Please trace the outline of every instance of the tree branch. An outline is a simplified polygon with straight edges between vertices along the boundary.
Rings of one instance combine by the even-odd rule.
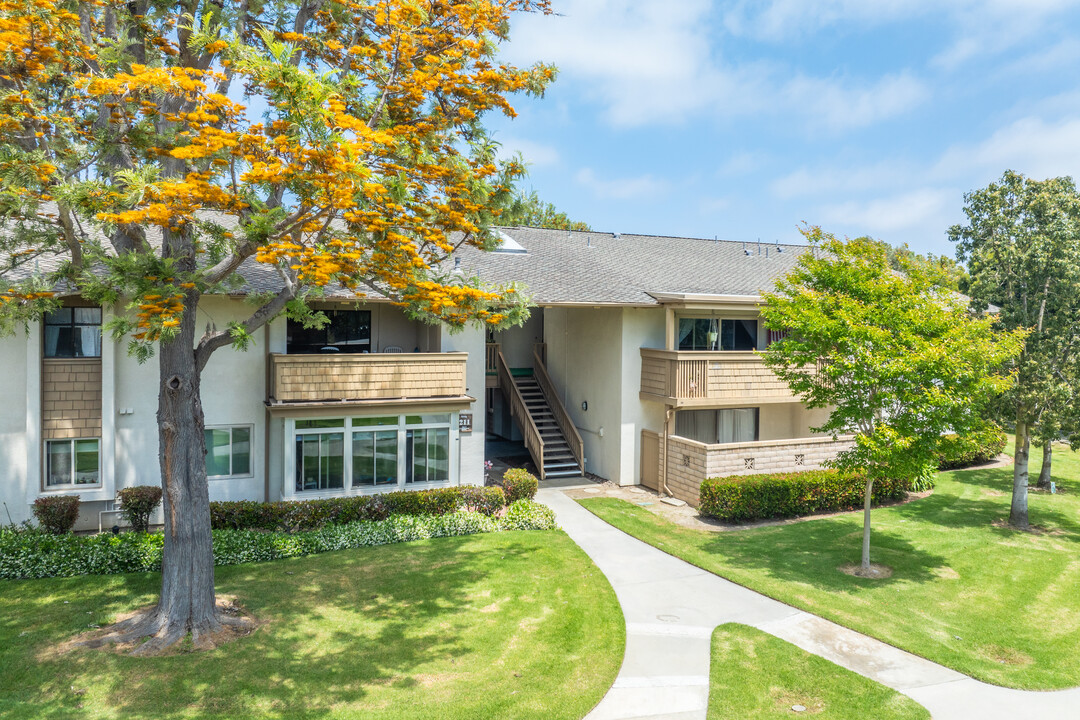
[[[280,291],[268,302],[256,310],[242,325],[245,333],[250,334],[262,327],[282,312],[290,301],[296,297],[297,286],[286,274],[282,273],[286,286]],[[195,350],[195,354],[197,370],[201,373],[213,353],[218,349],[232,343],[232,335],[229,329],[206,334],[201,338]]]

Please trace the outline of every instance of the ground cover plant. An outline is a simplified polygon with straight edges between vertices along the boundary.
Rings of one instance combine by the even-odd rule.
[[[712,637],[708,720],[769,720],[793,717],[792,705],[802,705],[807,715],[828,720],[929,720],[930,713],[906,696],[752,627],[729,622],[716,628]]]
[[[623,653],[624,622],[612,589],[588,558],[561,531],[499,533],[439,539],[217,569],[217,593],[233,597],[262,624],[251,634],[207,652],[143,658],[84,648],[60,655],[57,643],[154,601],[161,576],[152,573],[0,582],[0,716],[33,720],[67,718],[349,718],[381,719],[582,718],[614,681]]]
[[[529,501],[514,502],[500,518],[465,509],[438,515],[395,515],[379,520],[324,525],[312,530],[288,532],[225,529],[213,531],[212,544],[214,566],[226,566],[254,562],[263,562],[340,550],[408,542],[416,540],[510,530],[549,530],[557,528],[553,512],[545,506]],[[163,560],[164,538],[162,534],[141,532],[89,535],[56,535],[44,530],[18,527],[0,527],[0,579],[22,579],[160,571]]]
[[[1063,493],[1031,493],[1032,512],[1042,525],[1036,532],[1025,532],[1008,527],[1012,468],[971,470],[940,473],[934,495],[910,503],[873,511],[878,532],[878,560],[892,568],[892,576],[883,580],[854,577],[838,571],[838,567],[859,562],[862,518],[852,514],[725,532],[711,532],[682,528],[632,504],[609,498],[585,499],[583,505],[613,525],[665,551],[760,592],[993,684],[1030,689],[1066,688],[1080,684],[1080,592],[1080,481],[1080,454],[1056,447],[1055,479]]]

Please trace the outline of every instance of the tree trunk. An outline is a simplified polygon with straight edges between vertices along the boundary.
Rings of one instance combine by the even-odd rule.
[[[200,396],[200,375],[193,350],[196,318],[197,296],[193,293],[186,300],[177,338],[159,345],[160,386],[158,415],[160,468],[163,487],[164,537],[161,595],[158,603],[153,609],[116,625],[113,632],[93,643],[145,640],[132,654],[150,653],[171,646],[190,634],[195,648],[214,647],[213,634],[220,631],[223,625],[244,625],[247,620],[222,615],[216,606],[213,554],[205,457],[204,418]]]
[[[180,334],[173,341],[160,345],[160,378],[158,419],[161,474],[163,481],[163,507],[165,515],[165,530],[161,597],[156,611],[162,622],[162,634],[169,637],[182,636],[190,632],[197,643],[200,636],[221,630],[216,615],[207,474],[205,467],[204,417],[200,397],[200,379],[194,351],[195,306],[183,312]]]
[[[1018,417],[1016,425],[1013,490],[1009,523],[1014,527],[1025,530],[1029,530],[1028,505],[1028,500],[1030,433],[1028,424]]]
[[[870,569],[870,544],[871,522],[871,502],[872,498],[873,478],[869,477],[866,483],[864,497],[864,521],[862,551],[861,568],[863,572],[869,573]]]
[[[1052,441],[1046,441],[1043,447],[1043,459],[1037,483],[1037,486],[1042,489],[1049,489],[1052,477]]]

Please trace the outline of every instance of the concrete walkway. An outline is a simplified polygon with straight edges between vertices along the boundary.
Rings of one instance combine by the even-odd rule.
[[[618,530],[591,514],[559,489],[544,488],[536,498],[553,509],[562,528],[589,555],[612,584],[623,610],[627,627],[625,658],[614,685],[586,720],[649,718],[660,720],[705,720],[709,687],[710,639],[715,626],[732,621],[751,625],[871,679],[902,692],[926,707],[935,720],[1015,720],[1019,718],[1080,718],[1080,688],[1054,692],[1017,691],[984,684],[952,670],[764,596],[677,559]]]

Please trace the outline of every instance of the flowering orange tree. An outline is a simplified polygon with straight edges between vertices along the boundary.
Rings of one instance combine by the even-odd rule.
[[[460,326],[472,321],[499,327],[521,320],[526,305],[513,288],[486,287],[443,270],[443,262],[462,243],[487,249],[495,241],[489,227],[511,196],[521,165],[498,162],[481,120],[489,110],[513,115],[509,95],[542,92],[555,73],[548,65],[518,68],[499,63],[496,54],[514,12],[549,12],[547,0],[155,0],[0,0],[0,330],[10,330],[57,305],[59,294],[79,294],[119,310],[107,327],[143,360],[156,352],[160,367],[158,418],[166,527],[162,596],[157,608],[117,631],[132,637],[154,636],[145,649],[167,646],[188,633],[204,644],[226,619],[215,609],[199,373],[213,352],[226,345],[244,349],[254,331],[281,314],[317,322],[305,302],[329,289],[388,297],[423,319]],[[277,291],[264,295],[247,320],[199,334],[194,323],[200,297],[237,288],[243,270],[261,266],[277,276]]]

